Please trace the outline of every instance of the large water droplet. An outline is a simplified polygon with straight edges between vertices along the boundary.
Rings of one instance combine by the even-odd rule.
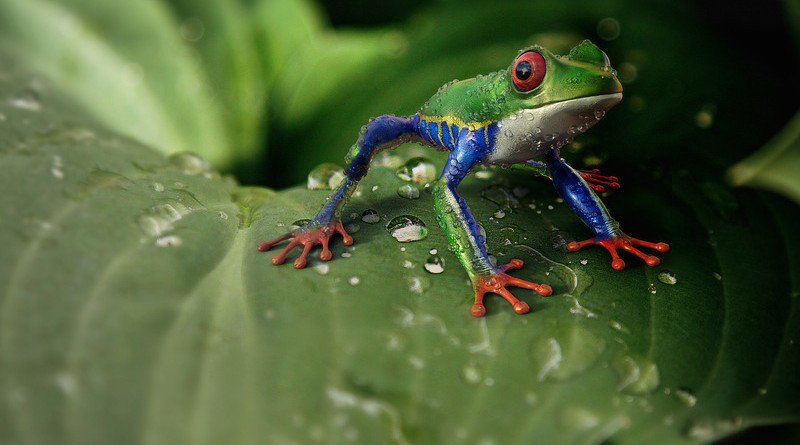
[[[437,254],[431,254],[425,262],[424,267],[426,271],[430,273],[437,274],[444,272],[445,262],[443,258]]]
[[[516,208],[519,206],[519,202],[514,195],[504,188],[497,186],[492,186],[480,192],[482,197],[504,208]]]
[[[613,363],[613,367],[617,373],[620,380],[617,389],[636,394],[646,394],[652,392],[658,387],[660,380],[658,368],[655,363],[643,357],[623,355],[616,358]]]
[[[736,417],[731,419],[718,419],[702,418],[690,420],[685,428],[684,433],[688,438],[703,442],[707,442],[714,438],[726,435],[732,432],[742,428],[744,422],[741,417]]]
[[[202,158],[194,153],[186,152],[181,152],[170,155],[168,159],[169,163],[175,168],[180,170],[187,174],[194,175],[211,172],[210,164]]]
[[[175,222],[179,221],[189,210],[186,206],[176,201],[170,201],[158,204],[150,208],[142,215],[138,219],[138,223],[141,229],[149,235],[153,237],[159,237],[173,228]]]
[[[427,229],[423,221],[416,217],[411,215],[400,215],[391,220],[386,226],[387,231],[399,242],[408,242],[417,241],[423,239],[427,236]]]
[[[546,379],[563,380],[570,378],[583,372],[592,366],[605,348],[605,341],[577,325],[567,325],[553,332],[554,336],[538,338],[533,343],[531,349],[531,357],[537,377],[541,382]]]
[[[426,158],[420,157],[416,157],[407,161],[404,165],[397,169],[396,173],[397,177],[406,181],[412,181],[418,184],[423,185],[431,182],[436,179],[436,169],[434,164]]]
[[[171,247],[180,246],[182,243],[182,239],[175,235],[167,235],[156,238],[155,245],[159,247]]]
[[[678,388],[674,393],[677,398],[686,405],[690,407],[695,406],[697,399],[695,395],[692,391],[687,388]]]
[[[407,278],[408,286],[409,290],[414,293],[418,294],[422,294],[429,289],[431,285],[431,280],[427,277],[419,277],[415,276]]]
[[[584,430],[592,428],[599,424],[599,420],[597,415],[587,409],[580,407],[565,407],[560,414],[560,422],[562,427],[573,430]]]
[[[404,198],[409,199],[418,199],[420,196],[420,191],[418,187],[412,184],[402,184],[397,190],[398,195]]]
[[[9,104],[15,107],[31,111],[39,111],[41,108],[41,101],[39,95],[35,91],[31,90],[26,90],[20,94],[11,98],[8,100]]]
[[[362,221],[367,223],[372,224],[376,223],[380,221],[380,217],[376,211],[372,209],[368,209],[364,211],[363,211],[361,219]]]
[[[295,229],[306,226],[307,224],[311,222],[311,220],[309,219],[301,219],[294,221],[291,225],[293,229]]]
[[[473,363],[469,363],[462,368],[461,375],[464,381],[469,384],[476,384],[480,383],[483,377],[481,371],[478,366]]]
[[[323,163],[312,169],[307,178],[307,189],[312,190],[332,190],[337,188],[345,177],[343,170],[340,166],[330,163]]]
[[[661,271],[658,275],[658,278],[660,282],[670,285],[675,285],[678,281],[675,275],[675,274],[670,271],[666,270],[663,270],[665,271]]]

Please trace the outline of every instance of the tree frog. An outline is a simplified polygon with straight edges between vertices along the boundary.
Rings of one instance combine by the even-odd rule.
[[[643,253],[639,247],[665,252],[669,250],[669,244],[643,241],[624,234],[596,193],[606,185],[618,188],[617,178],[601,176],[597,171],[577,172],[560,157],[558,149],[597,123],[605,113],[622,99],[622,87],[605,53],[588,40],[577,45],[565,56],[556,55],[538,45],[522,49],[508,68],[487,75],[446,84],[413,115],[404,117],[385,115],[371,119],[347,154],[345,177],[315,217],[306,226],[258,245],[260,251],[268,251],[276,244],[289,239],[288,245],[271,260],[276,266],[284,263],[288,253],[298,246],[303,246],[302,254],[294,260],[294,268],[304,268],[310,251],[316,244],[321,246],[320,260],[329,261],[332,256],[328,241],[338,232],[346,246],[354,242],[341,223],[342,209],[359,182],[367,173],[371,158],[377,153],[410,141],[448,151],[448,159],[432,190],[437,220],[447,236],[451,249],[466,270],[474,291],[474,301],[470,313],[477,318],[486,314],[483,298],[488,292],[502,296],[519,315],[530,311],[529,305],[513,296],[507,287],[512,286],[530,289],[545,297],[552,294],[550,285],[530,282],[508,275],[508,271],[523,267],[523,261],[514,259],[504,266],[495,266],[489,261],[484,238],[467,204],[457,191],[459,183],[478,164],[508,166],[517,164],[539,169],[550,177],[557,191],[572,210],[596,234],[592,239],[567,244],[567,250],[576,251],[591,244],[606,248],[612,257],[611,267],[617,270],[625,269],[625,262],[617,255],[620,249],[637,256],[651,267],[661,263],[657,257]]]

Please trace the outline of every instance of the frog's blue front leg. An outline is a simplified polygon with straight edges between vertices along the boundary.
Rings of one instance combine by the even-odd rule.
[[[475,300],[470,313],[478,318],[486,313],[483,301],[485,293],[495,293],[506,299],[512,306],[515,312],[521,314],[530,311],[528,304],[515,298],[505,286],[516,286],[534,290],[545,297],[553,292],[549,285],[534,283],[519,279],[505,273],[510,270],[521,268],[523,264],[522,260],[514,259],[505,266],[495,267],[489,261],[485,246],[485,240],[464,199],[457,194],[457,187],[465,176],[486,154],[489,150],[483,135],[484,128],[477,131],[465,132],[463,137],[459,138],[456,148],[450,155],[441,176],[434,186],[433,190],[434,206],[438,221],[447,236],[450,247],[465,269],[472,283],[475,294]]]
[[[545,154],[544,159],[556,189],[568,205],[595,234],[594,238],[579,242],[570,242],[566,248],[571,251],[576,251],[587,245],[595,244],[600,245],[607,249],[612,257],[612,268],[619,270],[625,269],[625,262],[617,255],[617,249],[625,250],[639,257],[652,267],[660,264],[660,260],[654,256],[648,256],[633,246],[640,246],[654,249],[660,252],[665,252],[669,250],[669,246],[665,243],[653,243],[637,239],[624,234],[619,227],[619,223],[610,216],[609,211],[580,174],[560,158],[558,150],[554,149]]]
[[[280,242],[292,238],[282,252],[274,256],[272,260],[273,264],[282,264],[290,251],[299,245],[303,245],[303,252],[294,262],[295,269],[305,267],[309,251],[316,245],[322,245],[321,260],[328,261],[333,256],[328,246],[330,238],[337,233],[342,235],[344,244],[349,245],[354,241],[346,232],[341,222],[340,216],[342,209],[360,181],[367,173],[372,156],[382,150],[394,147],[416,137],[419,120],[419,116],[401,117],[385,115],[373,119],[363,128],[358,140],[352,147],[346,157],[348,165],[345,171],[345,177],[335,191],[330,195],[320,211],[306,226],[272,240],[260,243],[257,248],[261,251],[267,251]]]

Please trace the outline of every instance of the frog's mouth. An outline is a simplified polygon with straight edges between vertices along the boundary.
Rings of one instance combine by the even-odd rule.
[[[622,93],[618,92],[572,99],[550,104],[531,109],[524,109],[498,122],[498,126],[502,128],[495,142],[495,148],[490,157],[490,161],[494,161],[510,163],[523,161],[548,150],[561,147],[596,124],[610,108],[619,103],[622,98]]]

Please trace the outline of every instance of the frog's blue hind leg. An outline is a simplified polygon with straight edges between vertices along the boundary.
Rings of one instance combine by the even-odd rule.
[[[486,293],[495,293],[506,299],[512,306],[515,312],[520,314],[528,312],[530,309],[526,302],[516,299],[505,286],[516,286],[534,290],[545,297],[553,292],[549,285],[529,282],[511,276],[505,273],[510,270],[522,268],[523,264],[521,260],[515,259],[505,266],[495,267],[489,261],[485,246],[485,240],[465,201],[457,193],[456,189],[464,177],[488,151],[481,130],[470,133],[459,139],[457,147],[450,155],[441,176],[436,182],[433,189],[434,207],[437,218],[447,237],[451,248],[468,274],[475,292],[475,301],[471,309],[471,315],[478,317],[483,316],[486,311],[482,301]]]
[[[566,248],[571,251],[575,251],[592,244],[600,245],[608,250],[612,258],[612,268],[619,270],[625,269],[625,262],[617,255],[617,250],[621,249],[629,252],[644,260],[648,265],[653,266],[660,264],[660,260],[654,256],[648,256],[633,246],[639,246],[653,249],[663,253],[669,250],[669,245],[665,243],[653,243],[633,238],[623,233],[619,227],[619,223],[611,217],[606,207],[580,174],[560,158],[558,150],[548,151],[544,158],[554,184],[558,192],[569,206],[595,234],[594,238],[579,242],[570,242]]]
[[[597,192],[600,193],[605,191],[607,186],[613,189],[621,188],[618,177],[602,175],[599,169],[593,169],[578,171],[578,174],[586,181],[587,185]],[[528,171],[547,178],[551,179],[547,164],[543,162],[533,160],[529,160],[524,163],[512,165],[515,169]]]
[[[270,250],[276,243],[292,238],[283,251],[273,257],[272,262],[277,265],[284,262],[287,254],[296,247],[302,245],[304,250],[294,262],[295,269],[305,267],[308,254],[315,245],[322,245],[320,259],[326,261],[331,259],[332,254],[328,246],[330,238],[337,233],[342,235],[344,244],[349,245],[354,241],[346,232],[340,220],[340,215],[343,207],[354,191],[358,183],[367,173],[372,156],[383,149],[392,148],[416,137],[419,120],[419,116],[401,117],[385,115],[370,120],[362,129],[359,139],[351,148],[346,157],[348,165],[345,171],[345,177],[333,194],[329,196],[325,204],[315,217],[306,226],[272,240],[260,243],[257,248],[261,251]]]

